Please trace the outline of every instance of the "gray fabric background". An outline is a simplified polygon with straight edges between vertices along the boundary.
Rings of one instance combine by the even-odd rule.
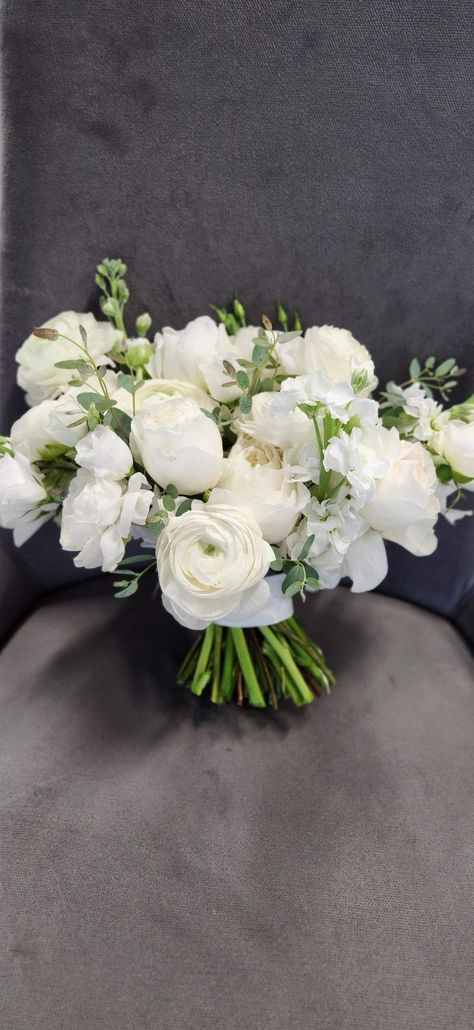
[[[2,7],[3,85],[5,140],[0,415],[3,432],[21,409],[21,396],[14,384],[13,354],[33,325],[64,308],[98,309],[93,270],[102,255],[122,255],[129,263],[134,313],[150,308],[158,324],[180,324],[238,291],[255,319],[278,297],[299,308],[306,323],[331,322],[351,328],[374,352],[380,377],[403,376],[410,356],[455,355],[470,369],[459,395],[474,387],[472,242],[473,238],[473,4],[464,0],[422,3],[281,2],[258,4],[255,0],[159,3],[150,0],[80,0],[4,0]],[[390,576],[382,589],[454,615],[474,585],[474,525],[466,522],[455,531],[442,526],[443,545],[432,558],[414,561],[394,547]],[[46,589],[78,578],[68,556],[59,555],[53,530],[34,540],[21,556]]]
[[[315,627],[339,678],[332,695],[302,711],[264,713],[215,708],[188,695],[178,695],[172,681],[187,643],[184,631],[145,597],[118,604],[101,580],[53,594],[19,630],[0,656],[0,911],[0,1025],[7,1030],[367,1030],[471,1030],[474,1001],[472,971],[473,864],[472,859],[472,662],[458,634],[445,620],[391,598],[334,591],[310,599],[302,614],[307,628]]]

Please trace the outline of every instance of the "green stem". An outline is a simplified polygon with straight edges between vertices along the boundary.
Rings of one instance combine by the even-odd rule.
[[[253,707],[265,707],[266,703],[257,678],[242,628],[235,627],[231,627],[230,631],[244,679],[247,687],[249,702]]]
[[[287,645],[283,644],[274,632],[268,626],[261,626],[260,630],[262,634],[273,649],[274,649],[298,690],[301,696],[302,703],[309,703],[314,700],[313,695],[292,657]]]
[[[222,637],[223,635],[221,626],[216,625],[214,638],[213,661],[213,672],[211,692],[211,701],[214,703],[219,703],[221,699],[220,692],[221,683],[220,678],[222,647]]]
[[[229,702],[232,698],[235,686],[234,659],[234,645],[231,633],[227,629],[224,653],[224,659],[221,683],[221,698],[223,702]]]
[[[193,693],[199,696],[209,681],[211,674],[208,665],[214,637],[215,627],[212,623],[205,630],[200,654],[197,663],[192,683],[190,688]]]

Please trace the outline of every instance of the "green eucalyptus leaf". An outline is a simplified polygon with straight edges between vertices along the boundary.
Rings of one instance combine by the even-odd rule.
[[[415,380],[419,375],[421,371],[421,366],[419,360],[414,357],[410,363],[409,369],[410,377]]]
[[[236,382],[240,389],[246,390],[249,385],[249,377],[245,371],[237,371],[235,378]]]
[[[436,369],[435,372],[436,377],[439,378],[443,377],[448,374],[451,370],[456,364],[456,360],[453,358],[444,360],[441,364],[439,364]]]
[[[135,578],[124,588],[115,593],[115,598],[125,598],[130,596],[136,593],[138,589],[138,580]]]
[[[315,538],[315,534],[311,534],[306,540],[300,553],[298,557],[300,561],[304,561],[308,555]]]
[[[252,407],[252,400],[251,396],[247,394],[243,394],[239,402],[239,407],[242,414],[247,414],[251,411]]]

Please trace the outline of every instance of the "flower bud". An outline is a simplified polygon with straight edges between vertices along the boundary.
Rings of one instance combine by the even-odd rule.
[[[38,338],[53,341],[58,338],[59,334],[55,329],[44,327],[41,327],[33,329],[33,335]]]
[[[151,358],[153,353],[151,345],[148,341],[143,340],[143,342],[135,343],[127,349],[126,356],[126,360],[129,368],[134,369],[141,368],[147,365]]]
[[[152,321],[150,314],[147,311],[137,317],[136,322],[136,330],[139,337],[145,337],[151,325]]]

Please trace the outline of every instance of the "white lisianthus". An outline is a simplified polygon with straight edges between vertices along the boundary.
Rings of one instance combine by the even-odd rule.
[[[457,419],[453,419],[446,422],[430,441],[430,447],[450,465],[454,472],[468,479],[474,479],[474,422],[465,422]]]
[[[303,483],[289,481],[283,469],[281,452],[272,445],[260,445],[250,438],[242,436],[233,447],[224,462],[223,472],[217,486],[213,491],[210,498],[211,503],[234,505],[251,511],[260,527],[264,538],[270,543],[279,543],[292,531],[301,512],[309,500],[310,495]]]
[[[224,619],[239,607],[250,594],[255,606],[263,608],[271,594],[264,578],[274,557],[272,549],[263,538],[260,528],[250,512],[229,506],[194,501],[191,510],[176,518],[170,519],[159,538],[157,546],[157,565],[164,606],[183,625],[193,629],[201,629],[219,619]]]
[[[55,505],[48,505],[48,498],[37,474],[35,475],[26,456],[18,452],[14,457],[6,453],[0,459],[0,527],[14,530],[15,545],[20,546],[35,533],[46,520],[50,518]]]
[[[206,392],[208,386],[201,367],[217,354],[219,347],[226,349],[228,344],[228,338],[225,328],[222,324],[218,325],[208,316],[200,316],[187,324],[183,330],[177,330],[166,327],[154,337],[155,350],[148,367],[151,377],[177,380],[191,383]]]
[[[126,540],[130,533],[132,523],[144,526],[154,493],[147,487],[145,478],[140,472],[131,476],[125,488],[123,483],[103,477],[98,478],[86,469],[80,469],[70,485],[62,510],[60,543],[64,550],[78,551],[73,563],[78,567],[92,568],[101,567],[104,572],[113,571],[124,555]]]
[[[109,426],[99,425],[79,441],[76,447],[76,461],[79,466],[86,469],[97,477],[104,477],[117,481],[123,479],[129,474],[133,464],[133,457],[129,447]]]
[[[215,406],[208,394],[194,384],[177,380],[161,379],[142,380],[134,395],[123,387],[116,388],[111,394],[120,409],[130,416],[146,407],[150,408],[165,400],[176,397],[190,397],[202,408],[210,411]]]
[[[57,362],[84,357],[77,346],[60,336],[55,340],[46,340],[30,335],[17,352],[16,359],[19,365],[17,376],[18,383],[27,393],[27,402],[31,405],[55,396],[63,390],[71,378],[71,369],[55,368]],[[43,323],[43,327],[51,328],[82,345],[82,341],[79,326],[83,326],[87,333],[87,345],[90,354],[98,366],[108,362],[108,355],[121,335],[107,322],[97,321],[92,313],[78,313],[71,311],[66,311]]]
[[[310,441],[314,436],[312,425],[304,413],[298,409],[282,410],[279,393],[264,392],[253,396],[252,401],[252,409],[248,414],[240,416],[234,423],[234,429],[236,433],[241,432],[264,444],[271,444],[283,448],[299,443]]]
[[[288,375],[298,376],[313,372],[324,372],[334,384],[342,382],[359,384],[358,392],[367,395],[377,386],[377,379],[374,374],[374,364],[367,348],[356,340],[350,331],[326,325],[307,329],[304,335],[284,343],[278,343],[276,349],[281,366]]]
[[[222,439],[216,423],[203,412],[193,398],[173,397],[150,408],[145,406],[133,418],[130,438],[132,451],[154,481],[164,488],[170,484],[175,485],[179,493],[186,495],[198,494],[216,485],[222,472],[223,460]]]
[[[386,459],[388,466],[381,477],[375,481],[374,493],[368,503],[359,510],[370,527],[381,533],[384,538],[399,544],[415,555],[422,556],[431,554],[436,548],[437,542],[434,529],[440,510],[440,504],[436,495],[437,477],[433,460],[421,443],[402,440],[395,428],[389,429],[379,428],[379,457]]]

